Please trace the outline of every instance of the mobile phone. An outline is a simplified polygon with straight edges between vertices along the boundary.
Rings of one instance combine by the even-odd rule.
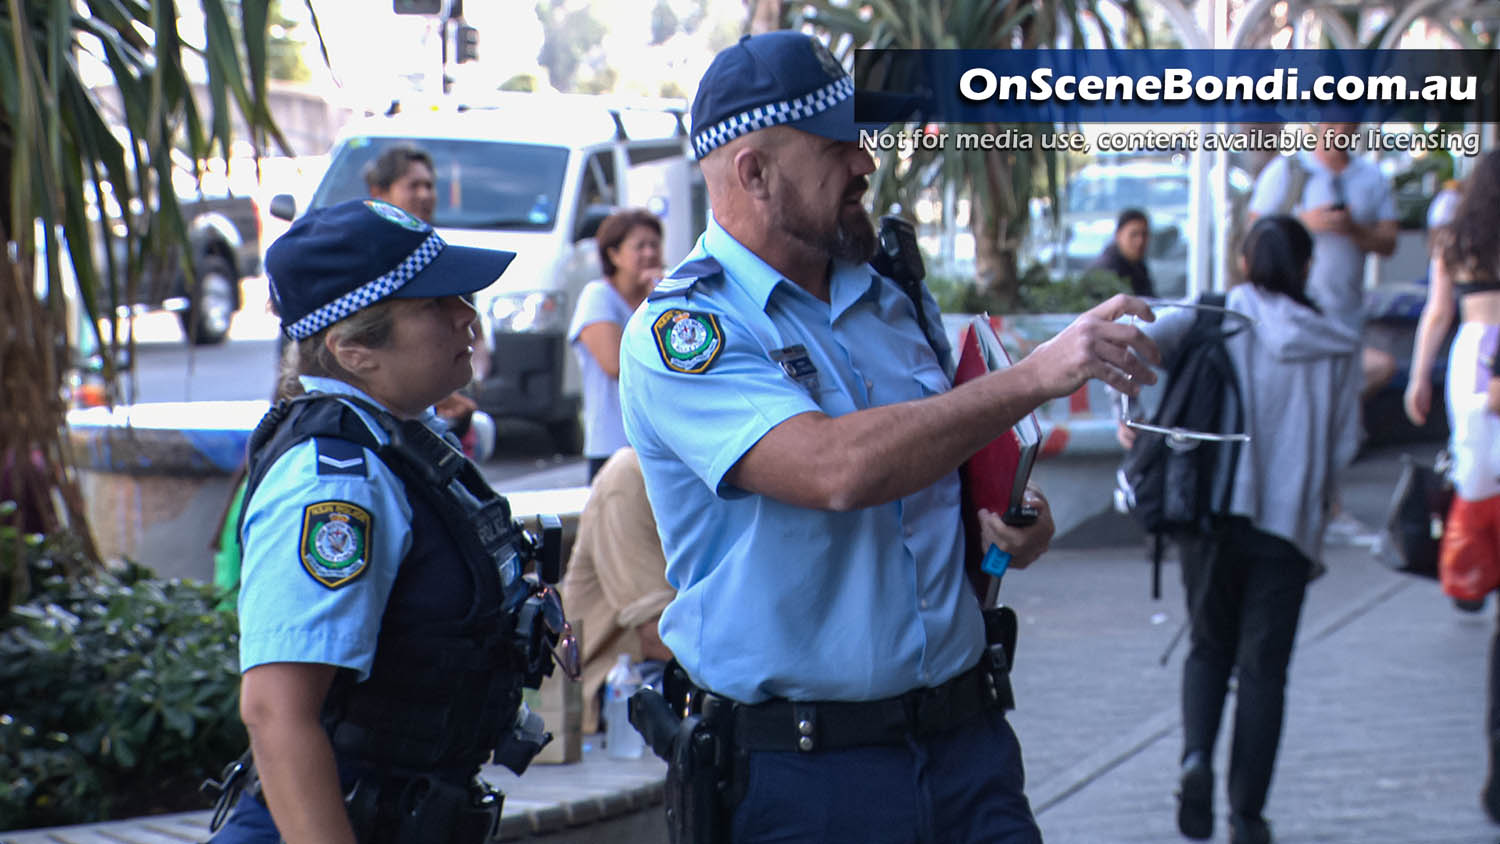
[[[1017,503],[1008,507],[1001,517],[1003,523],[1015,527],[1028,527],[1032,525],[1038,520],[1040,513],[1036,508]]]

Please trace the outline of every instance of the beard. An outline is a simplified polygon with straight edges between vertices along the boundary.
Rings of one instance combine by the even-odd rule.
[[[876,246],[876,233],[867,213],[860,207],[841,214],[829,252],[834,259],[858,264],[867,263],[873,257]]]
[[[776,212],[782,232],[795,240],[827,255],[832,259],[858,264],[869,262],[874,253],[877,242],[874,227],[862,206],[840,204],[835,218],[831,222],[802,203],[796,190],[784,187]],[[867,182],[861,177],[844,196],[863,195]]]

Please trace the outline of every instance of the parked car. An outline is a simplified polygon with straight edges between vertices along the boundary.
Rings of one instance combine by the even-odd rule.
[[[240,281],[259,275],[261,266],[260,215],[254,199],[248,196],[220,195],[182,201],[182,209],[192,249],[194,277],[190,280],[180,265],[171,272],[142,278],[140,304],[176,312],[188,341],[201,345],[219,344],[227,339],[232,319],[242,305]]]
[[[484,104],[450,105],[374,118],[346,128],[330,154],[329,165],[309,204],[313,209],[368,195],[363,171],[384,150],[398,143],[415,144],[434,160],[437,198],[433,224],[443,238],[455,244],[515,251],[518,257],[500,280],[474,296],[493,364],[475,391],[479,408],[496,417],[525,419],[545,425],[559,451],[575,454],[581,447],[581,377],[565,336],[580,289],[601,273],[593,235],[602,219],[621,207],[644,207],[662,218],[664,230],[663,254],[668,267],[685,256],[703,227],[707,202],[688,146],[681,103],[619,102],[603,97],[524,94],[506,94]],[[272,216],[292,220],[297,210],[290,194],[272,198]]]
[[[128,282],[126,245],[120,236],[110,238],[113,261],[107,259],[103,238],[92,237],[93,264],[101,284],[95,292],[94,312],[101,316],[113,308],[117,315],[161,311],[176,312],[188,341],[203,346],[226,341],[232,320],[242,305],[240,282],[261,273],[261,219],[258,205],[250,193],[229,191],[226,179],[210,175],[200,180],[181,168],[176,175],[177,200],[184,220],[191,250],[193,275],[190,279],[179,254],[149,255],[133,288]],[[71,304],[74,340],[81,358],[97,355],[92,333],[78,330],[82,310]],[[125,233],[122,209],[110,198],[102,211],[117,236]],[[36,268],[38,290],[44,286],[48,263],[39,228]],[[64,279],[74,277],[65,242],[61,248]],[[101,209],[91,202],[86,211],[92,221],[100,219]]]

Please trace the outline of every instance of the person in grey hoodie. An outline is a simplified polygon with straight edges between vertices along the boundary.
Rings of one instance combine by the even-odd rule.
[[[1214,828],[1212,758],[1231,672],[1238,676],[1228,783],[1232,844],[1261,844],[1273,840],[1263,813],[1282,727],[1287,671],[1307,582],[1322,569],[1320,558],[1336,473],[1353,459],[1358,440],[1358,379],[1349,376],[1359,364],[1360,337],[1355,329],[1321,312],[1305,293],[1313,239],[1295,217],[1276,215],[1258,219],[1245,238],[1240,259],[1247,282],[1228,291],[1226,306],[1254,321],[1225,342],[1237,373],[1250,441],[1240,447],[1229,515],[1219,535],[1184,542],[1182,569],[1191,622],[1191,649],[1185,662],[1182,689],[1184,745],[1180,775],[1178,826],[1187,838],[1210,839]],[[1171,366],[1197,313],[1192,308],[1172,308],[1141,329],[1159,345],[1166,368]],[[1128,447],[1135,432],[1121,424],[1120,439]]]

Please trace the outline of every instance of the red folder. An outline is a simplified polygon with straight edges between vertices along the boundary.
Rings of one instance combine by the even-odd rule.
[[[978,511],[983,508],[1002,515],[1020,510],[1028,479],[1041,444],[1040,424],[1033,413],[1029,413],[1014,426],[983,447],[966,461],[960,469],[963,493],[963,515],[966,543],[966,569],[978,595],[991,603],[993,590],[989,575],[979,568],[987,548],[981,547]],[[986,315],[975,315],[960,336],[960,351],[954,379],[955,386],[992,372],[1010,368],[1011,361],[995,330],[996,320]]]

